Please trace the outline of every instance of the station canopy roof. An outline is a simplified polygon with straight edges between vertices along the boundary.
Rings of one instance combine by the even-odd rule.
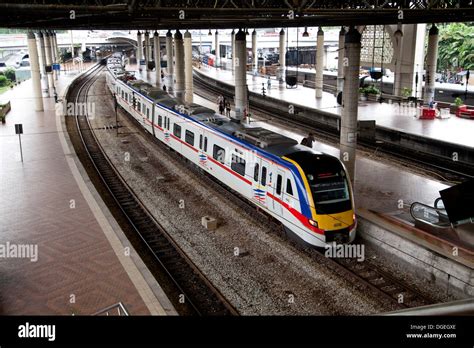
[[[466,21],[474,21],[474,0],[468,0],[332,0],[156,0],[5,0],[0,3],[0,27],[40,29],[133,29],[181,29],[291,27],[304,26],[336,26],[409,23],[433,23]]]

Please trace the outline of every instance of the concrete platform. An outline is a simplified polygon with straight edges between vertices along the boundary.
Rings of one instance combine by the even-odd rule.
[[[130,255],[125,252],[128,241],[88,179],[74,152],[69,148],[67,132],[63,126],[64,119],[57,115],[53,98],[44,98],[45,112],[34,112],[31,79],[1,96],[1,100],[10,100],[12,109],[6,118],[6,123],[0,126],[0,314],[43,315],[89,315],[121,301],[131,315],[163,315],[176,313],[151,274],[131,246]],[[71,71],[60,75],[57,88],[59,97],[77,73]],[[14,123],[22,123],[24,131],[22,138],[24,162],[20,161],[19,143],[14,127]],[[12,252],[21,245],[25,246],[23,257],[16,257]]]
[[[459,118],[453,115],[448,119],[422,120],[415,118],[416,111],[414,107],[405,107],[394,104],[367,101],[359,103],[358,120],[375,120],[377,125],[406,133],[469,147],[474,147],[474,140],[471,130],[474,125],[474,120]],[[257,76],[247,75],[248,90],[262,95],[262,87],[265,87],[267,96],[279,99],[288,103],[316,109],[337,115],[341,115],[343,109],[337,104],[336,97],[332,94],[324,91],[322,99],[315,99],[315,89],[300,86],[288,90],[285,83],[281,84],[275,79],[271,79],[271,88],[267,89],[267,79]],[[233,72],[203,65],[197,71],[221,82],[234,86]]]

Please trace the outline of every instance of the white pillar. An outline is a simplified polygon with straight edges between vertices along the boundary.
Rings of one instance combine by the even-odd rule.
[[[170,90],[174,89],[173,88],[173,79],[174,81],[173,74],[173,45],[172,34],[170,30],[169,30],[166,35],[166,44],[167,66],[167,88]]]
[[[54,33],[55,53],[56,51],[56,62],[59,63],[61,58],[60,51],[57,39],[57,33]]]
[[[193,72],[192,49],[192,38],[190,33],[187,30],[184,35],[184,54],[185,76],[185,100],[188,104],[193,102]]]
[[[422,88],[424,60],[425,35],[426,29],[426,23],[416,24],[416,36],[415,53],[414,64],[413,87],[413,91],[414,95],[417,99],[421,99],[422,95]],[[418,76],[418,81],[416,81],[416,76]]]
[[[52,56],[53,62],[56,63],[58,62],[57,46],[56,43],[56,35],[54,31],[52,31],[51,34],[51,40]]]
[[[71,58],[73,62],[73,66],[74,64],[74,49],[73,36],[73,32],[74,31],[70,30],[70,43],[71,47],[70,45],[71,51]]]
[[[148,55],[148,61],[152,61],[153,59],[153,36],[152,34],[150,37],[149,35],[148,50],[149,54]],[[149,33],[151,34],[151,32]]]
[[[153,37],[154,41],[154,52],[155,72],[155,76],[156,86],[159,87],[161,86],[161,62],[160,45],[160,41],[159,34],[156,30]]]
[[[241,120],[246,112],[247,104],[247,92],[246,69],[246,34],[240,28],[235,37],[235,59],[234,63],[235,71],[235,116],[237,120]]]
[[[44,111],[43,103],[41,86],[41,82],[39,60],[37,46],[35,36],[33,32],[29,31],[27,35],[29,57],[31,70],[31,73],[35,103],[35,111]]]
[[[55,40],[54,33],[55,32],[51,31],[49,33],[50,46],[51,52],[51,63],[53,64],[57,62],[57,58],[55,46]],[[52,71],[53,75],[53,79],[56,80],[57,80],[57,71],[55,70]]]
[[[394,87],[393,92],[395,96],[401,96],[401,73],[403,54],[402,42],[403,38],[403,33],[401,29],[401,24],[394,33],[394,50],[395,60],[394,83]]]
[[[142,58],[143,51],[142,44],[142,37],[140,31],[137,31],[137,53],[136,55],[138,67],[140,71],[142,70],[140,62],[141,62]]]
[[[183,37],[179,30],[177,30],[174,37],[175,41],[175,96],[178,98],[183,98],[185,89],[184,88],[184,56]]]
[[[338,93],[343,91],[344,77],[344,58],[345,54],[344,49],[344,43],[346,31],[345,31],[344,27],[341,27],[339,34],[338,56],[338,64],[337,85],[337,91]]]
[[[216,29],[215,36],[215,47],[216,63],[215,61],[216,68],[220,67],[220,51],[218,35],[218,31]]]
[[[280,70],[280,74],[279,78],[282,82],[285,78],[286,58],[286,37],[285,32],[282,27],[280,31],[280,48],[278,52],[280,56],[279,55]]]
[[[256,72],[258,67],[257,47],[257,33],[255,29],[254,29],[252,33],[252,58],[253,56],[252,64],[253,72]]]
[[[148,63],[149,61],[149,32],[147,31],[145,31],[144,38],[144,51],[145,63],[145,67],[146,71],[149,71]]]
[[[438,50],[438,28],[433,24],[429,31],[427,52],[426,57],[426,73],[425,78],[424,101],[425,103],[429,103],[434,100],[435,92],[435,81],[437,64]]]
[[[349,65],[345,67],[344,76],[344,81],[343,108],[341,118],[340,149],[340,159],[345,165],[352,183],[354,183],[355,175],[355,166],[357,139],[357,130],[359,86],[360,55],[361,47],[361,33],[351,26],[345,37],[345,55]]]
[[[46,32],[44,35],[45,45],[46,65],[46,67],[49,67],[49,69],[52,69],[51,42],[50,38],[50,34]],[[53,96],[55,88],[54,83],[53,75],[52,71],[47,73],[49,92],[49,96]]]
[[[235,69],[234,65],[235,51],[235,32],[236,31],[232,30],[231,35],[231,53],[232,61],[231,66],[232,74],[234,74],[234,69]]]
[[[316,61],[315,87],[315,94],[316,98],[322,98],[323,92],[323,77],[324,55],[324,32],[320,26],[317,35]]]
[[[41,74],[45,77],[45,67],[46,63],[45,58],[45,50],[43,33],[40,30],[38,33],[38,40],[39,46],[38,44],[39,49],[40,63]]]

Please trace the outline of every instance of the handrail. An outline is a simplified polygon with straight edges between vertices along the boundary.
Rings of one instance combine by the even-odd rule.
[[[474,315],[474,298],[465,299],[450,302],[405,309],[385,313],[382,315],[393,316],[393,315],[410,316],[414,315],[421,316],[441,316],[470,315]]]
[[[129,314],[122,302],[117,302],[119,303],[114,304],[103,309],[91,315],[95,316],[104,315],[109,316],[109,312],[115,309],[117,309],[117,314],[120,316],[129,316]]]
[[[451,226],[450,223],[444,222],[443,222],[439,224],[433,223],[422,218],[423,217],[419,217],[415,214],[414,207],[417,206],[421,206],[425,208],[427,208],[438,214],[438,217],[440,217],[440,213],[437,208],[418,202],[415,202],[411,204],[410,209],[410,213],[413,219],[417,220],[415,221],[420,221],[432,227],[439,228],[446,228]]]

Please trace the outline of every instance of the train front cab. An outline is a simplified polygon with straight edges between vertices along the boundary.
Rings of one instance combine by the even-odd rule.
[[[329,243],[351,243],[355,238],[357,226],[355,212],[353,194],[349,178],[343,165],[337,158],[329,155],[317,153],[310,151],[299,151],[284,157],[285,159],[294,164],[299,172],[304,184],[304,190],[306,194],[308,203],[304,203],[304,199],[300,199],[301,204],[308,204],[309,217],[307,216],[311,231],[318,240],[319,247]]]

